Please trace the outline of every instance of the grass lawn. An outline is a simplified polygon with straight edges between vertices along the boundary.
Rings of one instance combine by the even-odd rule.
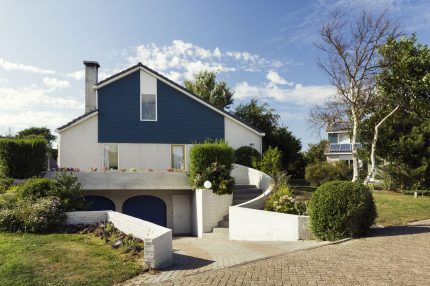
[[[120,282],[138,274],[141,268],[137,260],[126,259],[125,255],[107,245],[100,239],[89,235],[69,234],[51,234],[45,235],[0,233],[0,285],[107,285],[111,285],[116,282]]]
[[[419,197],[416,199],[412,196],[392,192],[382,191],[373,191],[373,194],[377,208],[378,216],[375,224],[384,226],[395,225],[403,225],[413,221],[428,219],[430,219],[430,197]]]

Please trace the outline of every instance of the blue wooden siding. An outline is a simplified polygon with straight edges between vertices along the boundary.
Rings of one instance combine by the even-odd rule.
[[[203,141],[207,139],[224,139],[224,116],[201,104],[159,80],[157,84],[157,101],[158,117],[156,122],[146,121],[140,121],[140,75],[137,71],[108,85],[98,89],[98,127],[98,142],[127,143],[163,143],[172,144],[179,143],[186,144]]]

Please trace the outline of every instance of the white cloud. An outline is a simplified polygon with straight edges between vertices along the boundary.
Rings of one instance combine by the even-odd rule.
[[[84,70],[82,69],[83,70],[78,70],[74,72],[68,73],[67,76],[72,78],[76,80],[80,80],[84,78],[85,74]]]
[[[52,90],[66,88],[70,86],[70,85],[69,81],[65,80],[60,80],[56,78],[54,78],[44,77],[43,80],[44,85],[51,89]]]
[[[258,55],[243,51],[229,51],[223,52],[220,48],[208,49],[186,42],[179,40],[174,40],[170,45],[160,46],[154,43],[138,45],[127,59],[129,64],[134,64],[141,62],[146,65],[167,76],[173,75],[176,81],[190,78],[195,73],[204,69],[221,73],[243,71],[254,72],[269,68],[279,68],[284,65],[279,61],[268,60]]]
[[[3,131],[7,130],[11,128],[16,131],[33,126],[40,126],[47,127],[51,129],[54,129],[70,121],[74,117],[59,111],[38,111],[28,110],[24,111],[8,113],[0,112],[0,130]]]
[[[270,82],[276,85],[276,84],[281,85],[292,85],[292,83],[290,83],[278,74],[276,71],[271,70],[267,73],[266,77]]]
[[[35,111],[50,109],[83,109],[84,104],[76,99],[64,98],[54,95],[47,90],[40,89],[33,87],[25,87],[21,88],[0,88],[0,113],[5,116],[11,116],[20,111]]]
[[[262,85],[252,85],[246,82],[240,82],[235,87],[235,98],[240,99],[248,98],[267,99],[273,99],[280,102],[292,103],[303,106],[310,106],[317,103],[321,103],[335,93],[335,89],[331,86],[323,85],[314,85],[304,86],[300,84],[296,84],[290,88],[280,88],[277,86],[272,84]]]
[[[9,83],[9,80],[5,78],[0,78],[0,83]]]
[[[2,58],[0,58],[0,67],[6,70],[14,70],[28,72],[32,73],[49,74],[55,74],[55,71],[41,68],[34,66],[22,64],[18,63],[10,62]]]

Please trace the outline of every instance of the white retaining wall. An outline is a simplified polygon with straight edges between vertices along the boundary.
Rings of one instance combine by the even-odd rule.
[[[263,194],[251,200],[229,208],[229,236],[231,240],[260,241],[292,241],[310,239],[310,233],[308,229],[308,217],[267,211],[263,210],[265,205],[266,199],[272,191],[272,186],[271,184],[272,178],[259,170],[236,164],[232,172],[232,176],[235,177],[236,184],[246,184],[255,185],[263,191]]]
[[[229,214],[229,208],[233,202],[233,195],[226,194],[220,195],[215,194],[212,190],[208,189],[196,189],[193,201],[193,205],[194,209],[192,215],[193,219],[192,223],[193,233],[199,237],[203,237],[203,233],[211,232],[213,228],[217,226],[219,221],[223,220],[223,217]]]
[[[307,230],[307,223],[308,217],[267,211],[235,206],[231,206],[230,209],[229,223],[230,227],[229,235],[231,240],[262,241],[295,241],[305,239],[309,239],[309,234]]]
[[[270,194],[272,190],[272,186],[271,184],[272,178],[268,175],[258,170],[241,165],[235,164],[231,174],[235,179],[236,184],[255,185],[263,191],[262,195],[259,196],[247,202],[237,205],[240,206],[255,209],[263,209],[265,205],[266,197]]]
[[[125,233],[130,234],[144,241],[144,259],[148,266],[155,268],[161,268],[169,266],[172,264],[172,230],[160,226],[143,220],[120,213],[112,211],[81,211],[77,212],[67,212],[66,224],[92,224],[100,222],[112,222],[116,228]]]

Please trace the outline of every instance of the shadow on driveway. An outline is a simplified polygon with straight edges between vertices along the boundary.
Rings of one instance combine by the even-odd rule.
[[[426,224],[418,224],[414,225],[398,226],[393,226],[381,228],[374,228],[369,235],[371,237],[379,236],[382,237],[391,236],[408,235],[424,233],[429,233],[430,231],[430,225]]]
[[[162,271],[186,270],[190,270],[202,268],[215,262],[216,261],[204,259],[187,255],[177,253],[173,253],[173,265],[166,268],[162,269]]]

